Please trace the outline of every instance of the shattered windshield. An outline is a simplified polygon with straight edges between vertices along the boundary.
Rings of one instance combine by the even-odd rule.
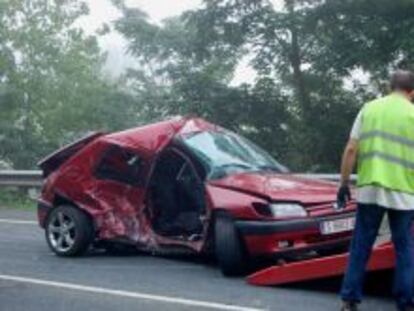
[[[198,132],[184,138],[184,142],[201,160],[207,168],[209,179],[215,179],[220,178],[230,174],[249,171],[273,171],[279,173],[284,173],[289,170],[274,159],[265,151],[248,140],[231,132],[219,131],[209,132]]]

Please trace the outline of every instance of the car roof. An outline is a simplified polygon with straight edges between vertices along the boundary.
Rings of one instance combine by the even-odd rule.
[[[175,136],[201,131],[214,130],[220,129],[217,125],[212,124],[200,118],[179,116],[162,121],[126,130],[105,135],[104,135],[98,139],[111,143],[134,149],[145,149],[150,152],[155,152],[166,146]]]

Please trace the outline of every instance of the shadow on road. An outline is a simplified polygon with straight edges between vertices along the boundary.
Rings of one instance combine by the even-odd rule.
[[[214,267],[218,264],[213,256],[201,256],[197,254],[186,252],[167,253],[159,252],[152,253],[150,252],[138,250],[134,248],[118,249],[96,249],[90,252],[87,256],[90,257],[100,257],[104,258],[113,257],[115,258],[120,257],[147,257],[162,258],[168,260],[205,265]]]
[[[382,271],[378,272],[368,273],[366,279],[364,290],[366,295],[382,298],[392,298],[392,289],[393,275],[392,271]],[[338,277],[330,278],[318,280],[297,283],[290,285],[286,285],[282,288],[291,289],[296,289],[314,291],[321,292],[327,292],[338,293],[341,286],[342,278]]]

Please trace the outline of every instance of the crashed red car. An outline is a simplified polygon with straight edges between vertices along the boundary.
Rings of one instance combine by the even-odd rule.
[[[250,258],[259,256],[274,257],[292,256],[308,252],[332,253],[339,252],[348,245],[354,222],[355,205],[351,202],[345,209],[338,211],[333,208],[337,189],[332,183],[307,179],[292,175],[266,152],[241,136],[198,118],[177,118],[111,134],[95,133],[59,150],[39,163],[45,178],[44,186],[38,203],[38,217],[40,225],[44,229],[47,242],[52,251],[61,256],[73,256],[82,254],[95,245],[103,245],[108,248],[122,243],[153,252],[162,251],[185,250],[199,253],[214,252],[222,271],[227,275],[239,273]]]

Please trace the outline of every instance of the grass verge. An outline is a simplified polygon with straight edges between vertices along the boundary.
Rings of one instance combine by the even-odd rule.
[[[36,208],[36,203],[34,199],[29,196],[28,192],[20,189],[12,188],[0,188],[0,208],[16,209],[27,210],[32,210]]]

